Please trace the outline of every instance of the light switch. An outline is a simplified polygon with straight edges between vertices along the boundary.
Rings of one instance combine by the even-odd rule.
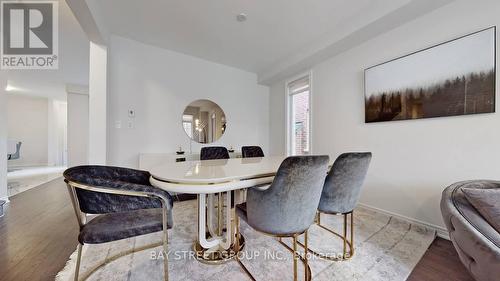
[[[118,121],[115,121],[115,128],[117,129],[121,129],[122,125],[121,121],[120,120],[116,120]]]
[[[134,122],[132,121],[128,121],[127,124],[128,129],[133,129],[134,127]]]

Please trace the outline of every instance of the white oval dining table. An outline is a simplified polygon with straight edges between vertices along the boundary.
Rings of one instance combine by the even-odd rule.
[[[235,216],[234,209],[231,209],[232,195],[231,191],[235,191],[234,205],[243,197],[242,191],[248,188],[258,186],[264,186],[271,183],[277,171],[285,156],[270,156],[272,157],[238,158],[219,160],[206,160],[164,163],[150,169],[151,176],[150,181],[153,186],[160,188],[169,192],[179,193],[196,194],[198,203],[198,238],[194,245],[194,249],[198,260],[207,263],[220,263],[232,259],[244,246],[244,239],[242,235],[239,242],[235,244],[235,229],[231,219]],[[239,245],[239,249],[235,249],[235,245]],[[213,216],[216,212],[216,220]]]

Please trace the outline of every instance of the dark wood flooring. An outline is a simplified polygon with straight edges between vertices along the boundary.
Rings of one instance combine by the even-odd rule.
[[[57,179],[46,184],[18,194],[10,198],[10,202],[5,212],[5,216],[0,219],[0,280],[54,280],[55,275],[63,268],[71,253],[75,251],[77,244],[78,226],[71,202],[65,185],[62,179]]]
[[[451,242],[441,238],[436,238],[423,257],[419,262],[407,280],[408,281],[474,281],[474,280],[460,261],[456,252]]]
[[[58,271],[63,268],[71,253],[76,249],[77,241],[77,223],[65,185],[61,178],[12,197],[5,215],[0,221],[0,280],[53,280]],[[460,262],[452,245],[449,241],[437,238],[430,247],[427,252],[411,274],[407,281],[474,281]]]

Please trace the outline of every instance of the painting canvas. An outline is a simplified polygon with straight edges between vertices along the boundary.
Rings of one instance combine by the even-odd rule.
[[[365,123],[376,122],[474,114],[495,112],[495,44],[496,28],[492,27],[424,50],[371,67],[365,70]]]

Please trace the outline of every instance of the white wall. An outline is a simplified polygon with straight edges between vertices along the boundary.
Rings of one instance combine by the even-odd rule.
[[[5,72],[0,70],[0,199],[4,200],[8,200],[7,198],[8,194],[7,189],[7,136],[7,105],[5,89],[7,85],[7,82]]]
[[[443,226],[439,205],[442,189],[456,181],[482,178],[498,180],[500,163],[500,114],[489,114],[367,124],[364,123],[363,70],[368,67],[493,25],[500,25],[500,1],[487,0],[477,1],[460,0],[450,4],[313,67],[313,104],[313,147],[315,153],[326,153],[335,158],[342,152],[353,151],[373,151],[373,159],[360,202],[391,212],[438,226]],[[284,109],[284,80],[271,87],[271,111]],[[278,152],[280,145],[285,143],[284,130],[271,130],[271,147]],[[284,127],[284,114],[272,114],[270,128]]]
[[[89,79],[89,163],[92,164],[105,165],[107,161],[107,104],[107,83],[108,71],[107,67],[108,59],[108,54],[107,47],[90,42]]]
[[[88,164],[88,152],[89,130],[89,95],[73,93],[68,93],[67,98],[68,129],[67,133],[68,145],[68,166],[70,167]]]
[[[67,166],[67,102],[63,101],[55,100],[49,100],[48,103],[48,166]]]
[[[181,119],[185,106],[197,99],[209,99],[218,104],[224,111],[228,121],[227,130],[220,140],[210,145],[219,145],[232,146],[238,149],[242,145],[256,144],[262,145],[267,152],[269,130],[268,87],[257,85],[257,78],[255,74],[163,49],[158,48],[127,39],[112,36],[109,50],[109,73],[108,120],[108,164],[137,167],[139,152],[175,152],[181,144],[185,151],[189,151],[189,140],[182,128]],[[135,118],[128,118],[128,109],[133,109],[137,112]],[[199,152],[200,145],[194,143],[192,152]],[[121,123],[121,128],[117,130],[117,123]],[[130,121],[133,128],[129,128]]]
[[[283,81],[278,83],[273,84],[270,88],[269,102],[270,106],[270,123],[269,127],[270,139],[270,153],[274,155],[284,155],[287,153],[286,140],[286,116],[287,112],[286,105],[286,83],[287,82]]]
[[[44,98],[25,96],[14,94],[7,94],[7,112],[8,128],[7,134],[9,139],[22,142],[20,159],[7,161],[9,166],[35,166],[48,164],[48,100]]]

